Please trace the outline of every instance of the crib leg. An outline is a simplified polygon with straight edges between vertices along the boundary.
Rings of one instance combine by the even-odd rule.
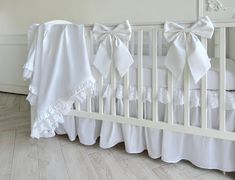
[[[35,118],[35,107],[33,106],[32,105],[30,111],[31,109],[30,113],[31,111],[31,132],[32,130]]]

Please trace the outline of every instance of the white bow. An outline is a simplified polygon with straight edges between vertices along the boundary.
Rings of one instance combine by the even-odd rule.
[[[164,26],[164,35],[167,41],[172,43],[171,44],[166,58],[165,65],[169,71],[171,71],[174,77],[178,77],[182,74],[186,61],[186,59],[192,76],[195,83],[197,83],[207,72],[211,68],[210,60],[207,54],[206,50],[197,36],[205,38],[211,38],[214,31],[214,27],[210,19],[207,16],[200,19],[190,27],[184,27],[172,22],[166,22]]]
[[[116,67],[121,77],[123,77],[128,70],[134,61],[128,49],[124,43],[128,42],[130,40],[132,31],[131,32],[131,27],[129,23],[129,21],[124,21],[126,22],[120,24],[113,28],[108,27],[100,24],[95,24],[93,28],[93,31],[94,39],[100,42],[99,49],[98,47],[97,53],[94,60],[94,65],[103,76],[107,78],[109,71],[112,60],[113,59]]]

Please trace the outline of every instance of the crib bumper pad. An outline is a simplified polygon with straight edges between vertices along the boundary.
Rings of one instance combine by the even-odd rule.
[[[128,97],[124,97],[124,94],[123,89],[124,91],[123,85],[119,84],[113,94],[110,86],[112,85],[108,84],[104,85],[102,92],[99,92],[99,86],[100,85],[96,84],[91,94],[93,98],[99,96],[99,94],[105,99],[109,99],[113,97],[113,96],[117,98],[117,100],[122,102],[124,98],[127,98],[129,101],[133,101],[138,100],[138,94],[137,87],[135,86],[130,86],[129,89]],[[158,91],[157,96],[155,100],[163,104],[167,104],[172,101],[173,101],[174,106],[180,105],[184,105],[184,92],[181,88],[174,89],[173,94],[173,99],[170,99],[169,93],[167,89],[168,88],[159,88]],[[208,109],[214,109],[219,107],[219,91],[207,90],[207,97]],[[190,90],[190,108],[202,107],[201,106],[201,94],[200,90]],[[226,110],[234,110],[235,108],[235,92],[233,91],[226,91]],[[149,102],[150,104],[153,100],[152,95],[152,88],[150,87],[143,87],[142,99],[144,103]]]

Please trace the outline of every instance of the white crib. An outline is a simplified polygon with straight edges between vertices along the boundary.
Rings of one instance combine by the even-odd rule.
[[[226,29],[228,28],[235,27],[235,22],[229,22],[225,23],[221,22],[214,22],[215,30],[215,34],[219,35],[219,40],[215,40],[217,49],[215,50],[215,54],[219,54],[219,129],[212,129],[207,127],[207,88],[208,78],[206,74],[200,82],[201,110],[201,123],[200,127],[190,126],[190,76],[187,68],[185,68],[183,80],[184,108],[183,116],[184,118],[183,124],[178,124],[174,123],[173,111],[174,105],[173,99],[174,81],[171,73],[167,72],[167,88],[169,95],[169,101],[167,105],[167,122],[159,121],[158,114],[158,104],[157,100],[158,92],[158,57],[159,52],[158,39],[158,34],[163,30],[163,23],[149,24],[132,24],[133,32],[138,36],[132,36],[138,40],[137,49],[133,41],[126,45],[131,47],[130,51],[134,52],[137,51],[137,71],[138,113],[138,117],[130,117],[129,110],[129,101],[127,97],[129,92],[129,87],[130,83],[129,78],[129,73],[126,74],[123,79],[124,99],[123,97],[124,105],[124,115],[116,115],[116,97],[112,96],[111,101],[111,114],[106,114],[103,109],[104,105],[102,94],[99,93],[98,98],[98,112],[93,111],[91,106],[92,104],[92,98],[90,94],[87,98],[86,110],[81,110],[79,103],[76,103],[75,109],[72,110],[68,115],[88,118],[92,119],[117,122],[146,127],[156,128],[161,129],[178,132],[196,135],[200,135],[234,141],[235,139],[235,132],[226,131],[226,110],[225,106],[226,94]],[[145,52],[144,41],[143,42],[145,32],[151,32],[152,36],[148,36],[151,40],[152,45],[151,46],[152,66],[150,66],[152,79],[151,85],[152,89],[151,96],[152,101],[151,106],[152,119],[145,119],[143,115],[144,107],[142,96],[144,79],[143,78],[143,57]],[[94,42],[92,36],[91,25],[86,25],[87,41],[91,62],[94,55]],[[116,82],[117,80],[117,75],[114,67],[112,65],[111,72],[111,89],[113,93],[117,86]],[[100,92],[103,90],[104,79],[101,77],[99,73],[95,72],[95,77],[97,77]],[[207,47],[207,39],[201,39],[204,46]],[[32,107],[32,118],[32,122],[34,118],[34,111]],[[191,23],[181,23],[187,25]]]
[[[87,95],[85,102],[81,103],[75,102],[69,113],[64,116],[65,123],[56,129],[57,134],[68,134],[70,140],[74,140],[78,136],[82,144],[90,145],[95,143],[99,136],[101,148],[109,148],[120,142],[125,142],[126,152],[133,153],[139,153],[146,149],[150,157],[155,158],[161,157],[163,161],[170,162],[177,162],[182,159],[188,160],[199,167],[213,169],[219,169],[225,171],[234,171],[235,167],[234,159],[235,141],[235,61],[227,57],[226,45],[230,44],[228,35],[231,28],[235,28],[235,22],[214,22],[215,30],[212,40],[201,39],[201,41],[206,48],[211,59],[212,68],[208,72],[197,84],[192,83],[189,69],[186,65],[180,82],[176,82],[171,72],[163,66],[164,58],[168,48],[162,35],[163,29],[163,23],[149,24],[132,24],[133,33],[130,42],[126,44],[133,57],[135,62],[123,78],[120,78],[112,62],[110,79],[103,78],[93,65],[93,61],[96,54],[98,43],[93,39],[92,25],[86,25],[85,29],[89,58],[93,74],[97,81],[96,91]],[[35,106],[31,106],[31,123],[33,128],[35,117]],[[104,92],[107,88],[109,84],[110,92],[108,98],[104,96]],[[135,94],[136,92],[134,101],[129,97],[132,92],[134,86]],[[121,85],[122,93],[121,97],[117,97],[117,91]],[[197,97],[196,103],[192,105],[192,97]],[[159,98],[161,94],[166,95],[167,100]],[[183,22],[183,26],[188,26],[192,22]],[[120,99],[123,105],[119,108]],[[176,99],[177,92],[180,98]]]

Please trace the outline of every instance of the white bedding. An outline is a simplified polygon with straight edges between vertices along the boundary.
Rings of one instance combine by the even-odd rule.
[[[207,82],[207,86],[209,90],[218,90],[219,88],[219,59],[217,59],[213,58],[211,61],[212,67],[208,73],[207,75],[208,79]],[[226,90],[235,90],[235,62],[231,59],[227,58],[226,61]],[[158,59],[158,88],[167,87],[167,72],[168,72],[164,66],[164,62],[165,56],[159,56]],[[151,87],[151,74],[152,60],[153,59],[148,56],[144,56],[143,59],[143,66],[145,67],[143,71],[144,76],[143,74],[144,79],[143,82],[144,86]],[[135,60],[135,64],[131,67],[130,72],[130,85],[136,85],[138,81],[137,80],[137,68],[136,70],[137,64],[137,57],[134,57]],[[183,88],[183,78],[181,78],[178,82],[174,84],[174,87],[179,88]],[[200,89],[200,82],[196,84],[194,83],[192,79],[191,80],[191,89]],[[118,79],[118,82],[121,83],[120,79]],[[109,78],[107,81],[110,82]]]
[[[140,153],[146,149],[151,158],[161,158],[163,161],[175,163],[183,159],[190,161],[198,167],[210,169],[218,169],[224,171],[235,171],[235,142],[222,140],[211,138],[180,133],[171,132],[163,130],[140,127],[112,122],[101,121],[90,119],[71,117],[67,116],[65,122],[55,131],[59,134],[68,134],[70,141],[75,140],[77,136],[82,144],[91,145],[95,143],[98,137],[100,137],[100,147],[105,148],[114,147],[117,143],[124,142],[127,153]],[[208,103],[208,127],[217,129],[219,126],[219,93],[218,89],[219,85],[218,60],[213,59],[212,62],[212,68],[208,74]],[[165,108],[168,102],[167,97],[167,88],[165,88],[167,83],[167,72],[162,65],[165,58],[161,57],[159,60],[159,90],[158,100],[159,104],[158,109],[160,121],[166,121],[167,108]],[[226,91],[226,127],[228,131],[235,131],[235,92]],[[191,108],[190,113],[191,126],[200,126],[200,90],[191,90],[190,103]],[[183,120],[183,99],[182,82],[178,84],[179,89],[175,89],[174,94],[174,121],[181,124]],[[137,117],[137,101],[133,98],[136,91],[136,68],[130,69],[130,84],[135,88],[131,97],[129,97],[130,103],[130,116]],[[227,59],[226,64],[228,68],[226,74],[227,81],[226,86],[226,90],[235,90],[235,63],[232,59]],[[144,89],[151,87],[151,70],[147,68],[144,71]],[[146,98],[144,108],[144,117],[151,120],[151,102]],[[120,97],[120,88],[116,90],[117,106],[117,113],[121,114],[123,107],[122,101],[123,95]],[[106,94],[104,112],[110,113],[110,100],[111,94]],[[96,97],[93,97],[93,111],[98,109],[98,102]],[[144,63],[145,68],[152,65],[148,63],[145,56]],[[191,88],[200,89],[200,85],[191,84]],[[142,97],[148,97],[148,94],[145,90]],[[84,109],[87,104],[83,104],[80,108]],[[109,80],[105,83],[109,84]]]
[[[39,126],[38,130],[45,132],[47,137],[53,133],[55,128],[59,122],[64,122],[55,130],[59,134],[67,133],[70,140],[74,140],[78,136],[81,143],[88,145],[94,144],[99,136],[101,148],[109,148],[120,142],[124,142],[126,151],[130,153],[139,153],[146,149],[150,157],[155,158],[161,157],[163,161],[172,162],[176,162],[182,159],[186,159],[200,167],[212,169],[219,169],[225,171],[235,171],[235,142],[214,139],[210,138],[171,132],[155,129],[115,123],[82,118],[77,118],[70,116],[61,116],[68,112],[75,98],[80,99],[85,98],[86,86],[73,90],[74,94],[66,96],[61,99],[53,106],[48,106],[48,113],[46,109],[41,119],[46,120],[46,131],[43,126]],[[218,122],[219,105],[218,101],[219,97],[218,90],[219,85],[218,60],[212,59],[212,68],[208,73],[208,111],[208,128],[218,128],[219,120]],[[44,97],[40,95],[42,102],[45,102],[48,88],[47,84],[53,87],[52,96],[58,96],[58,87],[61,87],[61,78],[64,85],[63,91],[70,86],[65,84],[70,82],[65,80],[68,79],[70,74],[75,80],[81,82],[80,78],[85,78],[85,75],[78,76],[67,72],[71,72],[66,67],[72,68],[74,73],[80,72],[75,69],[77,67],[84,69],[85,65],[70,66],[67,64],[64,65],[63,57],[67,55],[67,51],[68,46],[62,46],[67,50],[63,52],[63,56],[59,56],[62,72],[60,68],[53,77],[58,81],[53,81],[57,86],[49,82],[46,74],[44,78],[46,86],[41,86],[45,93]],[[169,102],[167,88],[167,71],[164,66],[164,56],[159,56],[158,61],[158,87],[159,117],[160,121],[166,121],[167,108],[164,107]],[[151,119],[151,72],[152,60],[149,56],[144,56],[144,80],[143,84],[144,115],[146,119]],[[193,126],[200,126],[200,91],[196,90],[200,88],[200,84],[191,83],[190,99],[191,115],[190,121]],[[177,123],[182,123],[183,117],[183,77],[174,86],[174,121]],[[123,110],[123,95],[122,86],[117,86],[116,95],[108,89],[109,79],[105,83],[103,95],[104,99],[104,113],[110,113],[110,97],[114,95],[117,99],[117,114],[122,114]],[[226,91],[226,125],[228,131],[235,131],[235,92]],[[129,93],[130,107],[130,116],[135,117],[138,115],[136,98],[137,92],[136,84],[137,80],[136,67],[137,58],[134,55],[135,63],[130,70],[130,84],[132,88],[132,93]],[[235,62],[228,58],[226,61],[227,68],[226,75],[226,90],[235,90]],[[92,107],[93,111],[97,111],[98,107],[97,92],[92,95]],[[49,63],[47,68],[57,69],[50,65],[51,60],[44,63]],[[51,123],[50,119],[58,119],[62,121],[56,121]],[[82,103],[81,109],[86,108],[86,103]],[[118,78],[118,85],[123,83]],[[81,57],[73,54],[70,57]],[[54,71],[48,70],[48,75]],[[87,61],[72,61],[75,62],[89,62]],[[86,57],[80,59],[83,60],[88,58]],[[92,80],[92,90],[93,88],[93,77]],[[65,78],[63,74],[68,74]],[[42,108],[47,107],[42,104]],[[91,75],[90,70],[87,74]],[[78,51],[72,51],[76,54]],[[59,112],[59,117],[56,116]],[[37,137],[37,134],[33,136]]]
[[[160,158],[164,161],[174,163],[184,159],[190,161],[198,167],[210,169],[217,169],[228,172],[229,171],[235,171],[235,142],[228,141],[205,137],[172,132],[160,130],[116,123],[82,118],[76,118],[69,116],[71,117],[66,117],[65,123],[59,127],[56,131],[59,134],[68,134],[68,136],[71,141],[75,140],[77,136],[82,144],[87,145],[95,144],[98,137],[100,137],[100,147],[105,148],[109,148],[115,146],[117,143],[124,142],[126,151],[129,153],[140,153],[145,150],[147,150],[150,157],[155,159]],[[208,110],[208,127],[213,128],[218,128],[218,117],[219,112],[218,108]],[[235,110],[226,111],[227,118],[226,123],[227,130],[235,131]],[[191,108],[191,124],[195,126],[200,125],[200,107]],[[181,123],[183,119],[183,106],[179,105],[174,110],[175,121]],[[161,121],[164,121],[167,108],[165,108],[165,104],[159,103],[159,117]],[[132,117],[137,115],[137,101],[130,101],[130,113]],[[150,112],[151,108],[149,103],[147,103],[147,108],[146,115],[149,119],[151,113]],[[107,106],[104,108],[106,113],[108,113],[111,107]],[[84,103],[83,108],[87,106]],[[120,113],[120,109],[116,111]]]

